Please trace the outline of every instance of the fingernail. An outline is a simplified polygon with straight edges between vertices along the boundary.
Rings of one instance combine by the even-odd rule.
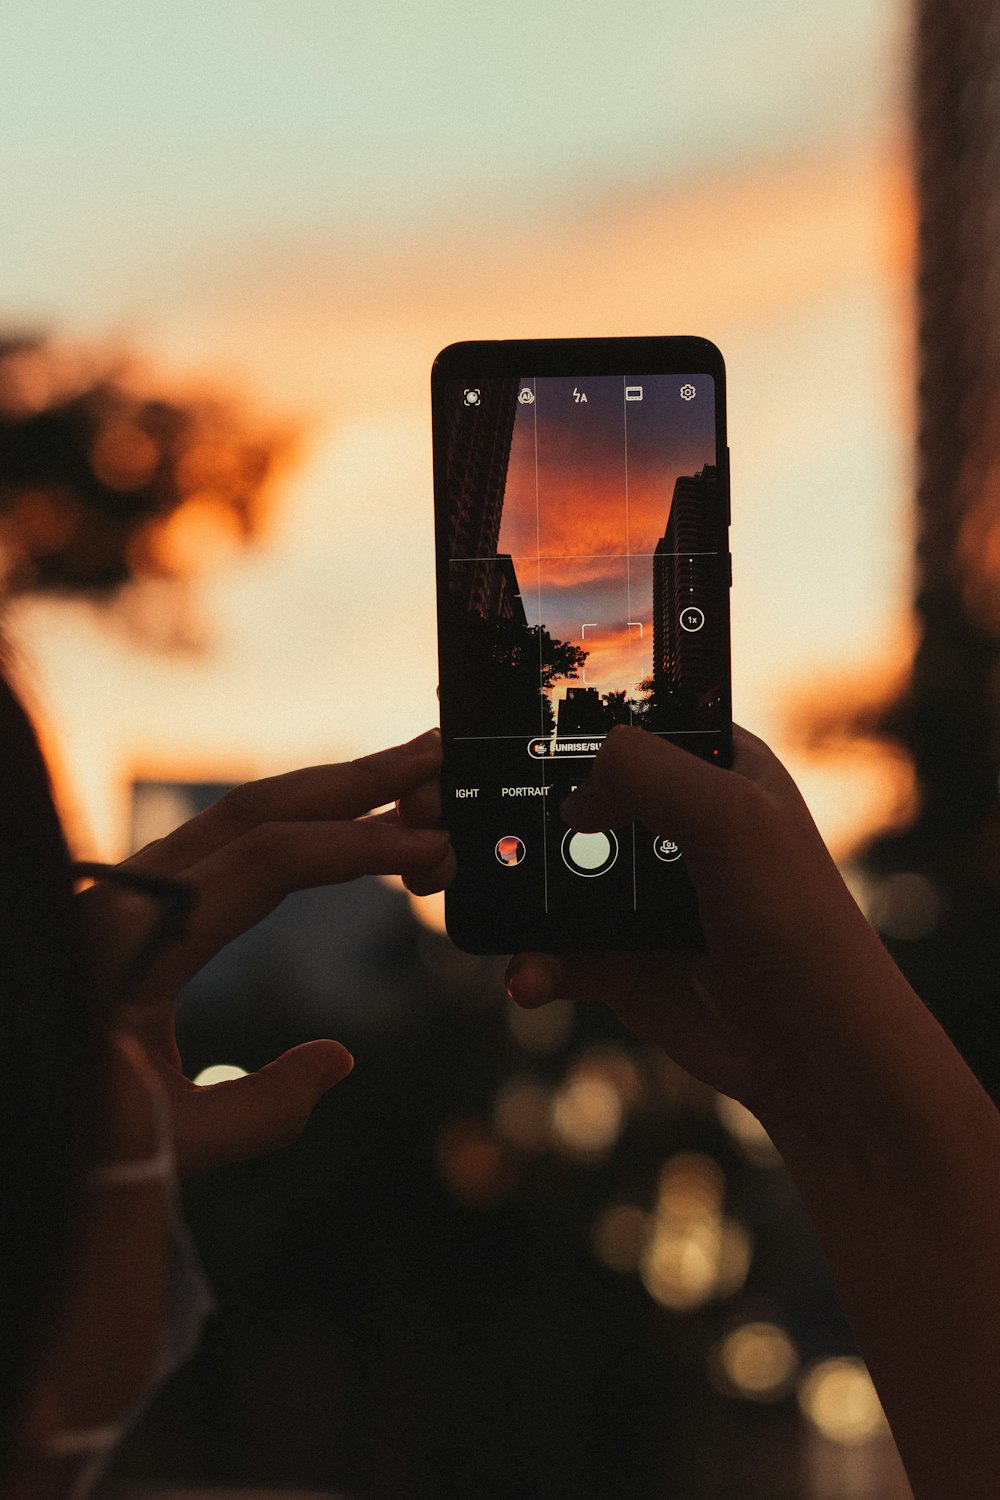
[[[440,745],[441,737],[439,728],[433,728],[405,743],[401,748],[410,753],[416,755],[424,754]]]

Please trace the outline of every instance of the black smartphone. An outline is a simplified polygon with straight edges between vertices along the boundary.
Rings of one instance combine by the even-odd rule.
[[[432,373],[444,817],[457,854],[458,872],[446,898],[446,929],[457,946],[472,953],[703,945],[696,900],[677,842],[636,825],[585,834],[569,830],[558,813],[566,793],[583,781],[605,735],[618,723],[637,724],[723,766],[731,761],[729,478],[723,358],[712,342],[695,336],[462,342],[441,351]]]

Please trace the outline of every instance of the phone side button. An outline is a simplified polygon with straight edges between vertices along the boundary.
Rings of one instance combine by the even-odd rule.
[[[726,451],[726,484],[727,506],[727,526],[731,524],[731,459],[729,446],[727,444]]]
[[[729,575],[729,587],[732,588],[733,581],[732,560],[731,550],[728,555]]]

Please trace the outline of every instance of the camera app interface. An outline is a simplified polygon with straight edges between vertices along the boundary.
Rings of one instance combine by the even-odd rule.
[[[609,904],[638,917],[663,900],[664,884],[679,884],[682,852],[669,837],[647,838],[639,828],[575,834],[559,820],[558,803],[585,775],[605,735],[618,723],[638,724],[711,758],[721,756],[728,713],[728,561],[724,496],[719,486],[714,381],[704,374],[494,378],[477,385],[448,384],[439,413],[440,475],[443,467],[446,580],[441,614],[443,727],[449,748],[446,794],[460,865],[487,903],[501,902],[514,920],[534,910],[584,924]]]

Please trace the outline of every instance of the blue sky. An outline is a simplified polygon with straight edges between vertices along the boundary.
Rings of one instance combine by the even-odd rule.
[[[292,239],[298,232],[345,241],[413,232],[428,224],[544,214],[554,195],[565,200],[603,183],[628,189],[872,135],[892,105],[886,40],[899,28],[899,5],[885,0],[830,0],[820,9],[792,0],[627,0],[623,5],[517,0],[500,7],[456,3],[342,5],[332,0],[74,0],[5,0],[0,25],[0,309],[12,314],[118,318],[157,298],[130,275],[118,297],[97,269],[159,262],[167,243],[180,258],[207,244]]]

